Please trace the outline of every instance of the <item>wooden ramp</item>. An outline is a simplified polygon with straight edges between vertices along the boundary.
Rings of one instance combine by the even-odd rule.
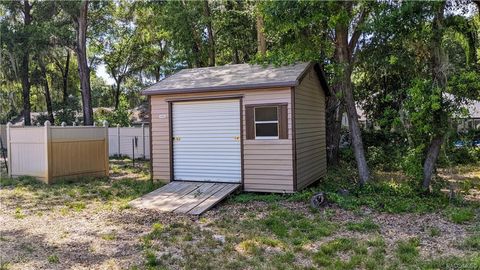
[[[133,207],[147,209],[153,209],[166,212],[186,213],[194,215],[199,215],[206,211],[240,187],[240,184],[222,183],[210,183],[174,181],[156,190],[130,202],[129,204]]]

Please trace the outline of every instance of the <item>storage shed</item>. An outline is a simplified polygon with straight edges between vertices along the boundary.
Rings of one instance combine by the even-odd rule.
[[[241,64],[202,68],[185,69],[147,88],[143,93],[148,96],[150,104],[152,173],[154,178],[163,181],[187,181],[239,183],[245,191],[291,193],[304,188],[326,175],[325,102],[327,86],[321,68],[316,63],[299,63],[292,65],[279,67]]]

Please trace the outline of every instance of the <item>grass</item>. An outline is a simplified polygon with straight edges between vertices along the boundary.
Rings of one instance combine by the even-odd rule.
[[[401,238],[391,247],[386,244],[392,242],[389,234],[381,236],[383,220],[389,214],[377,218],[378,212],[395,213],[417,213],[436,212],[462,227],[469,228],[475,223],[476,205],[470,202],[451,200],[440,192],[425,196],[417,191],[414,184],[397,174],[377,174],[369,184],[361,188],[356,186],[351,168],[331,171],[322,183],[292,195],[243,193],[232,197],[212,214],[207,214],[197,219],[181,215],[151,216],[141,221],[141,226],[149,226],[138,235],[141,245],[138,269],[368,269],[480,269],[480,229],[453,243],[452,247],[463,252],[462,256],[446,257],[436,254],[431,258],[422,258],[420,240],[426,238],[432,242],[441,241],[440,230],[432,225],[425,225],[416,237],[409,239]],[[8,208],[15,218],[32,218],[49,215],[48,211],[59,211],[71,218],[77,215],[88,215],[97,211],[123,211],[128,201],[161,186],[160,183],[148,181],[148,172],[140,162],[134,169],[128,160],[112,160],[112,178],[85,178],[83,182],[63,182],[48,186],[27,177],[16,179],[1,179],[0,185],[9,187],[1,190]],[[330,203],[339,207],[329,207],[317,210],[305,207],[313,193],[326,191]],[[114,246],[125,238],[122,229],[109,228],[105,233],[96,235],[105,246]],[[62,252],[62,261],[52,252],[47,261],[61,268],[67,259]],[[26,253],[34,254],[40,249],[34,245],[20,247]],[[348,209],[347,223],[339,213],[346,212],[337,208]],[[339,189],[348,189],[348,195],[336,194]],[[375,214],[365,214],[366,207]],[[129,226],[124,222],[118,226]]]
[[[396,257],[403,263],[412,263],[417,259],[419,255],[419,251],[418,246],[419,248],[420,243],[419,239],[415,238],[411,238],[411,239],[404,241],[399,241],[397,244],[396,253]]]
[[[384,263],[385,253],[384,242],[377,242],[369,252],[368,243],[354,238],[337,238],[326,243],[321,246],[318,252],[313,255],[313,261],[320,267],[324,267],[328,269],[355,269],[359,268],[372,269],[381,269]]]
[[[446,216],[453,222],[459,224],[460,224],[472,221],[475,217],[475,213],[474,209],[466,207],[450,207],[445,210],[445,212]]]
[[[348,222],[346,225],[347,230],[361,232],[371,232],[378,231],[380,228],[380,226],[374,223],[371,219],[367,218],[360,222]]]
[[[431,194],[426,195],[422,192],[419,181],[412,181],[407,178],[401,172],[377,172],[373,174],[371,181],[361,188],[355,180],[357,178],[355,169],[343,163],[339,169],[330,169],[327,174],[324,180],[308,189],[296,193],[291,195],[275,194],[266,194],[247,193],[241,194],[229,200],[233,203],[247,203],[253,201],[261,201],[273,204],[284,201],[309,203],[311,196],[319,191],[326,192],[328,201],[345,209],[354,211],[366,207],[373,209],[380,212],[395,213],[425,213],[441,211],[451,207],[456,207],[460,209],[471,209],[480,207],[480,202],[463,201],[461,197],[451,200],[441,189],[448,188],[448,183],[440,178],[437,178],[433,183],[434,189]],[[337,192],[342,189],[348,191],[348,195],[341,195]],[[467,212],[467,219],[472,218],[471,214],[471,210],[463,210]]]
[[[466,238],[463,242],[461,246],[463,248],[469,250],[476,251],[480,252],[480,233],[476,233],[478,234],[475,234]]]
[[[136,167],[132,168],[128,160],[112,160],[111,163],[112,170],[119,169],[124,178],[84,177],[75,182],[67,181],[60,181],[54,184],[48,185],[42,183],[31,177],[7,178],[0,178],[0,186],[9,187],[4,194],[5,198],[4,201],[7,205],[10,201],[23,201],[28,203],[22,204],[22,210],[18,206],[14,214],[17,219],[25,218],[25,214],[26,210],[36,212],[34,213],[59,208],[62,215],[84,211],[91,203],[99,203],[106,209],[113,207],[124,209],[128,208],[127,203],[131,200],[160,187],[162,183],[155,181],[153,182],[149,180],[147,162],[136,161]]]
[[[261,224],[264,228],[272,233],[277,237],[285,240],[295,245],[300,245],[310,241],[317,240],[323,237],[331,235],[335,231],[334,225],[327,221],[320,218],[312,219],[308,218],[301,214],[283,209],[273,210],[266,218],[261,220]]]

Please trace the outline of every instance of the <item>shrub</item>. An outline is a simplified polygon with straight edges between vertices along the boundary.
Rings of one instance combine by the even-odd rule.
[[[381,130],[363,130],[362,135],[366,151],[367,162],[371,168],[375,168],[386,171],[391,171],[400,169],[401,160],[407,151],[407,139],[404,134],[397,132],[393,132],[383,129]]]
[[[423,167],[422,163],[423,155],[423,146],[418,146],[420,147],[414,148],[408,149],[408,150],[405,156],[402,161],[401,165],[403,170],[407,176],[415,180],[419,180],[422,179],[423,175]]]

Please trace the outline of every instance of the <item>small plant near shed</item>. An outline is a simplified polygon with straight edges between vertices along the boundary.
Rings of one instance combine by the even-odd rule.
[[[57,255],[53,254],[54,255],[49,255],[48,258],[47,257],[49,263],[59,263],[59,259]]]
[[[15,210],[15,214],[14,215],[15,219],[22,219],[26,217],[26,215],[22,213],[22,209],[19,207],[18,206]]]
[[[103,240],[112,241],[116,239],[117,237],[115,232],[111,232],[113,233],[107,233],[102,235],[101,237]]]
[[[441,233],[439,228],[435,227],[430,227],[429,229],[428,227],[428,232],[430,237],[436,237],[440,235]]]
[[[145,252],[146,264],[146,265],[150,267],[154,267],[158,265],[159,263],[158,264],[157,258],[155,254],[152,250],[148,250]]]

